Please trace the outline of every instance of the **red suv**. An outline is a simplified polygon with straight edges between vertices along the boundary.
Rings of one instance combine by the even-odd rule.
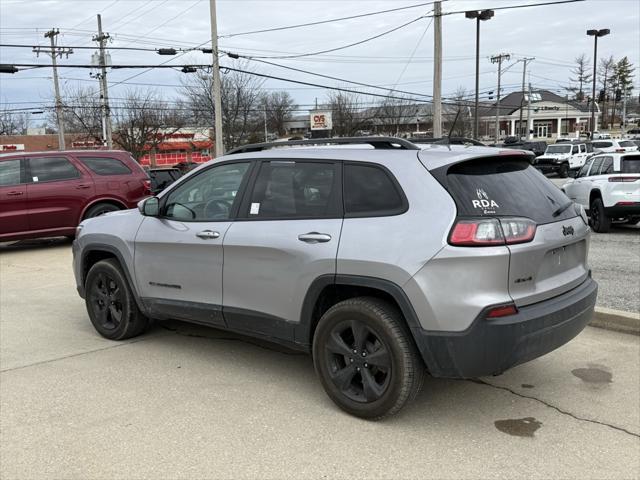
[[[150,180],[142,168],[126,151],[62,151],[34,153],[0,154],[0,241],[15,240],[48,236],[73,236],[76,228],[81,220],[117,210],[134,208],[138,201],[150,195]]]

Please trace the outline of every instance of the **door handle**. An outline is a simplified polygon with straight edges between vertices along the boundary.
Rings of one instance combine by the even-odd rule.
[[[78,189],[85,189],[90,188],[90,185],[86,184],[80,184],[75,187]]]
[[[321,233],[315,232],[309,232],[309,233],[297,235],[299,240],[308,243],[320,243],[329,242],[332,237],[328,234]]]
[[[12,191],[7,193],[7,196],[16,196],[23,195],[24,192],[20,191]]]
[[[203,230],[205,231],[197,232],[196,236],[202,239],[216,239],[220,236],[219,232],[217,232],[209,230]]]

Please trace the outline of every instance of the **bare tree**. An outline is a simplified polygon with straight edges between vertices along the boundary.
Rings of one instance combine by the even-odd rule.
[[[65,132],[70,133],[79,134],[88,140],[90,139],[99,142],[103,142],[102,115],[102,107],[99,92],[92,88],[88,87],[79,87],[66,90],[62,96]],[[53,126],[57,122],[54,110],[52,111],[49,120]]]
[[[582,54],[574,59],[575,67],[570,71],[575,76],[569,79],[570,81],[579,85],[569,88],[569,90],[575,93],[575,100],[579,101],[583,101],[585,97],[584,92],[584,88],[592,78],[591,69],[589,64],[590,60],[583,54]]]
[[[446,125],[443,129],[447,132],[451,132],[451,137],[468,137],[471,133],[471,127],[470,110],[472,103],[469,99],[470,97],[466,87],[459,86],[456,90],[452,101],[446,109],[448,110]]]
[[[29,114],[25,112],[16,112],[9,109],[2,109],[0,112],[0,135],[20,135],[25,134],[29,124]]]
[[[409,124],[416,121],[418,108],[415,103],[408,99],[385,99],[379,107],[376,106],[377,114],[374,120],[379,127],[380,132],[386,134],[396,136],[400,135],[401,126]]]
[[[158,94],[152,91],[129,91],[120,105],[114,111],[112,117],[115,121],[114,132],[114,142],[132,154],[135,159],[139,160],[162,141],[165,135],[174,133],[185,125],[185,118],[183,114],[183,108],[179,103],[176,107],[173,102],[163,101]]]
[[[263,117],[261,105],[261,87],[263,80],[253,75],[232,71],[221,76],[222,122],[225,148],[229,149],[242,144],[259,139]],[[214,104],[211,89],[212,76],[202,73],[197,73],[188,80],[185,84],[186,103],[192,111],[191,121],[200,126],[213,125],[214,113]]]
[[[609,93],[607,89],[610,85],[616,63],[612,55],[607,58],[601,58],[598,69],[598,74],[600,81],[600,85],[603,92],[604,93],[600,109],[602,113],[602,124],[605,129],[608,125],[607,116],[607,108],[606,106]]]
[[[265,93],[262,98],[262,102],[266,117],[268,129],[276,133],[280,136],[284,136],[286,132],[285,124],[297,107],[293,98],[287,91],[276,91],[269,93]]]
[[[374,109],[364,110],[360,97],[355,94],[339,91],[330,91],[327,96],[326,108],[332,112],[332,134],[339,137],[356,135],[358,131],[370,128],[373,122],[373,118],[375,115]]]

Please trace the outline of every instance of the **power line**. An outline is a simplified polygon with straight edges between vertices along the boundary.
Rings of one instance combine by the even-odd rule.
[[[527,4],[504,6],[497,7],[483,8],[483,10],[500,10],[513,9],[524,8],[562,4],[581,2],[586,0],[559,0],[557,1],[547,2],[543,3]],[[461,11],[457,11],[445,12],[441,15],[464,14],[467,10],[462,10]]]
[[[407,69],[410,64],[411,64],[415,54],[426,34],[429,29],[433,23],[433,17],[422,33],[417,42],[409,58],[405,64],[396,81],[393,87],[395,89],[398,83],[399,83]]]
[[[108,47],[109,50],[124,50],[141,51],[158,52],[162,48],[153,48],[131,47]],[[0,44],[0,47],[15,48],[37,48],[36,46],[27,44]],[[97,48],[94,46],[59,46],[58,48],[72,49],[77,50],[85,49],[90,50],[94,50]],[[181,49],[174,49],[176,52],[181,51],[193,51],[198,49],[189,49],[185,50]]]
[[[338,47],[319,51],[289,55],[271,56],[254,56],[251,58],[283,59],[296,58],[319,55],[344,49],[363,44],[389,34],[406,27],[426,17],[424,15],[395,27],[391,29],[359,41]]]
[[[286,30],[318,25],[340,21],[377,15],[421,7],[424,6],[431,5],[435,2],[432,1],[423,3],[390,9],[343,17],[319,21],[300,24],[257,30],[249,31],[220,35],[219,38],[229,38],[237,36]]]

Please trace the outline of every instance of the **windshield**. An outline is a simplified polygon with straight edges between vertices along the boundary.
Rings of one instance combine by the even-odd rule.
[[[571,152],[571,145],[551,145],[553,146],[548,146],[545,152],[545,154],[567,154]]]

